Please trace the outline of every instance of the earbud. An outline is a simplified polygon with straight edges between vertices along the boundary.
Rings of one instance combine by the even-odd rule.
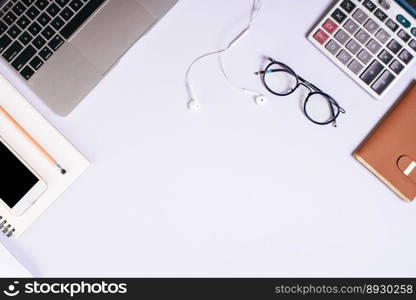
[[[263,95],[260,95],[255,98],[255,103],[260,106],[264,106],[268,103],[268,99]]]
[[[191,111],[196,112],[200,110],[201,110],[201,104],[197,101],[195,99],[191,99],[188,103],[188,109]]]

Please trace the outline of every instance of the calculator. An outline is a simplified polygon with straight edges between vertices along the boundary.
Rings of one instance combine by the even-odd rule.
[[[416,0],[339,0],[335,5],[309,34],[308,38],[312,43],[370,94],[375,98],[379,99],[383,97],[407,71],[409,71],[416,60]]]

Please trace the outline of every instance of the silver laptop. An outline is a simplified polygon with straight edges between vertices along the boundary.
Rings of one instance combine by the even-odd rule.
[[[101,80],[105,75],[127,50],[179,1],[177,0],[0,0],[0,53],[2,57],[28,84],[35,93],[56,113],[63,116],[68,115]]]

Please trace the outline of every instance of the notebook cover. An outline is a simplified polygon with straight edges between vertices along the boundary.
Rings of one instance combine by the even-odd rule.
[[[400,101],[387,115],[354,154],[357,160],[359,161],[371,171],[393,190],[403,199],[410,202],[414,200],[416,196],[416,84],[405,95]]]
[[[0,105],[50,154],[67,170],[67,174],[63,176],[21,133],[6,119],[0,115],[0,134],[4,139],[47,183],[48,187],[46,192],[21,216],[16,216],[11,213],[9,208],[0,200],[0,234],[4,234],[7,236],[19,237],[46,210],[66,189],[70,187],[79,176],[86,170],[89,165],[88,161],[73,145],[32,106],[4,76],[0,74]],[[53,227],[54,223],[49,226]]]

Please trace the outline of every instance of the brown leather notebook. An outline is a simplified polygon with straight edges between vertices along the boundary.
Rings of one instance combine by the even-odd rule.
[[[398,104],[389,113],[368,138],[364,142],[354,154],[357,159],[399,195],[403,199],[409,202],[414,200],[416,196],[416,85],[414,85]]]

